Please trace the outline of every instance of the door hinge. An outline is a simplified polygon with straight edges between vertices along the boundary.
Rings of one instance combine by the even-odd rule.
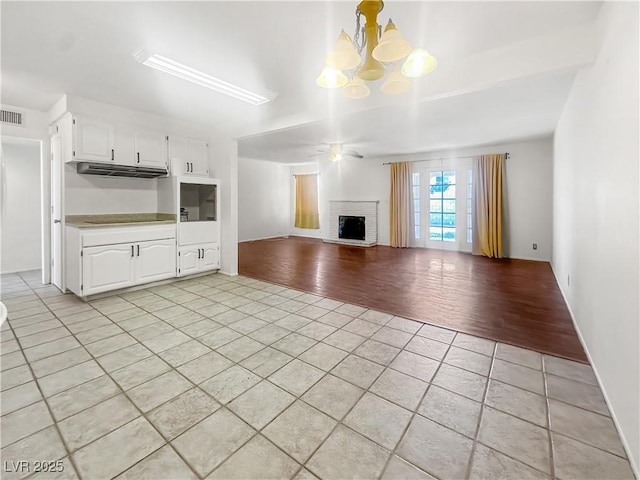
[[[59,133],[59,127],[60,126],[56,125],[56,133]]]
[[[76,154],[75,150],[74,152],[73,150],[72,155],[75,156]]]
[[[81,293],[83,290],[83,284],[81,284]]]
[[[83,257],[83,252],[81,249],[80,256]]]
[[[76,123],[76,119],[73,119],[72,123],[75,125]]]
[[[180,267],[178,270],[178,273],[182,272],[181,271]]]
[[[166,140],[168,141],[169,140],[169,136],[166,136]]]
[[[178,252],[178,256],[182,255],[180,254],[182,253]]]

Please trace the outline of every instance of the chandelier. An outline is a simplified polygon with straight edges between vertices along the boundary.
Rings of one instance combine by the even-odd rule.
[[[386,94],[400,94],[411,90],[411,79],[423,76],[433,71],[437,65],[437,60],[423,48],[412,49],[390,18],[383,34],[376,18],[385,6],[381,0],[362,0],[356,8],[356,26],[353,40],[343,29],[339,35],[334,47],[325,57],[325,65],[316,81],[317,85],[324,88],[341,88],[346,97],[355,99],[369,96],[371,91],[365,82],[380,80],[389,71],[386,79],[379,90]],[[365,16],[365,26],[361,28],[361,16]]]

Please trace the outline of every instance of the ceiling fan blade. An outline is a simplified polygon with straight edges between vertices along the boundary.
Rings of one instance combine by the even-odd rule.
[[[314,157],[322,155],[326,155],[329,153],[328,152],[324,152],[319,152],[306,155],[309,157]]]
[[[348,152],[343,152],[343,155],[352,157],[357,158],[364,158],[364,156],[356,152],[352,151]]]

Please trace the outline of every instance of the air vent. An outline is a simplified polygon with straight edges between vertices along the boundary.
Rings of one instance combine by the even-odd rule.
[[[11,111],[2,109],[4,110],[0,110],[1,114],[1,118],[0,121],[7,124],[19,126],[23,126],[23,114],[19,112]]]

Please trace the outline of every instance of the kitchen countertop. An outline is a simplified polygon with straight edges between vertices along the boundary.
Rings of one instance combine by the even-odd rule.
[[[110,226],[137,226],[149,224],[157,225],[158,224],[176,224],[176,215],[172,214],[152,213],[136,213],[134,214],[108,214],[86,215],[67,215],[65,218],[66,225],[79,228],[109,227]]]

